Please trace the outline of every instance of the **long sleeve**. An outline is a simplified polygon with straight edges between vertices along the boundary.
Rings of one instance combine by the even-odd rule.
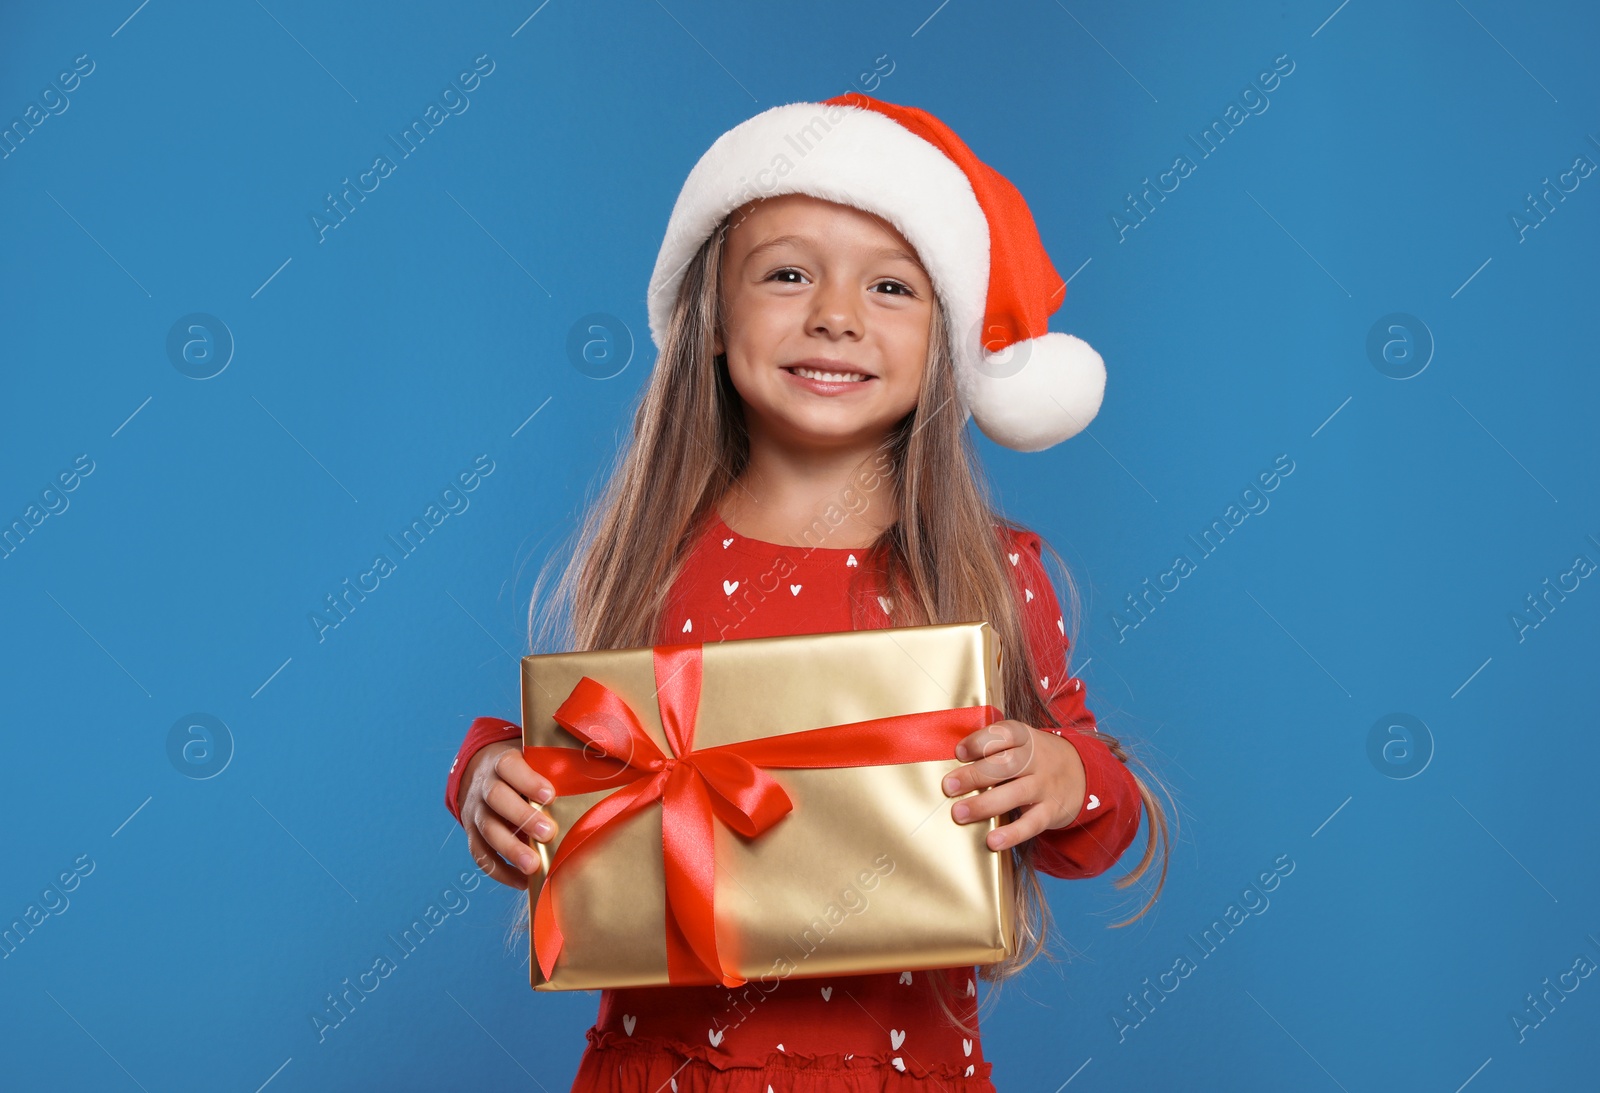
[[[1045,874],[1070,880],[1096,876],[1108,870],[1132,844],[1141,822],[1142,804],[1133,775],[1098,736],[1095,715],[1087,707],[1083,680],[1068,676],[1068,643],[1060,603],[1042,563],[1041,537],[1031,531],[1015,533],[1008,559],[1013,563],[1024,626],[1039,674],[1039,684],[1061,729],[1036,726],[1061,736],[1073,745],[1082,760],[1086,777],[1085,797],[1076,818],[1066,826],[1036,835],[1036,866]]]
[[[458,797],[462,776],[473,755],[481,748],[491,743],[522,738],[521,726],[499,718],[489,717],[478,717],[472,723],[449,771],[445,793],[446,807],[459,823],[461,819]]]

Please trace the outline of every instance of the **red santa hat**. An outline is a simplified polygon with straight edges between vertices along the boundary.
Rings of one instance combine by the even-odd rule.
[[[1026,202],[1013,184],[978,158],[946,125],[924,110],[887,103],[853,92],[825,100],[775,106],[737,125],[717,139],[693,167],[675,203],[650,282],[648,312],[652,338],[659,350],[685,267],[727,213],[754,199],[799,193],[865,210],[891,222],[917,251],[945,311],[962,408],[994,442],[1019,451],[1039,451],[1078,434],[1100,410],[1106,374],[1101,356],[1076,336],[1047,330],[1048,317],[1063,303],[1066,285],[1047,255]]]

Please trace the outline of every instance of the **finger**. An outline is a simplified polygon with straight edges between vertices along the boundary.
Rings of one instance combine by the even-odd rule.
[[[965,763],[946,778],[943,784],[947,795],[957,796],[998,783],[1031,769],[1035,736],[1034,730],[1023,722],[1009,719],[995,722],[969,735],[958,744],[955,756]],[[1027,750],[1023,757],[1002,755],[1019,747]]]
[[[541,869],[539,857],[535,850],[519,837],[489,809],[483,809],[477,817],[477,827],[491,849],[526,876],[536,873]]]
[[[1048,802],[1041,802],[1026,809],[1015,821],[1003,825],[988,833],[986,841],[990,849],[998,850],[1019,844],[1047,830],[1052,809]]]
[[[1025,745],[1031,741],[1032,729],[1025,723],[1012,719],[1006,719],[992,724],[969,735],[958,748],[957,758],[964,761],[979,761],[1007,749]]]
[[[519,870],[509,865],[498,855],[492,849],[476,828],[469,825],[466,829],[470,851],[477,866],[492,879],[510,887],[526,890],[529,878]]]
[[[556,834],[557,826],[554,820],[546,811],[531,804],[514,789],[504,782],[492,782],[484,801],[495,815],[509,826],[514,835],[525,839],[531,836],[547,843]]]
[[[959,767],[946,776],[943,785],[948,795],[957,796],[979,789],[995,786],[1033,771],[1034,750],[1032,741],[1028,740],[1023,744],[992,752],[983,758]]]
[[[985,822],[994,817],[1003,815],[1013,809],[1032,804],[1037,798],[1039,788],[1037,776],[1028,775],[963,798],[951,806],[951,818],[960,824]]]
[[[976,760],[1002,746],[1007,746],[1005,742],[1021,738],[1014,735],[1015,727],[1022,727],[1022,723],[1012,719],[1002,719],[973,732],[958,743],[955,757],[964,762]]]
[[[545,803],[554,797],[554,785],[546,778],[537,772],[527,763],[519,749],[507,749],[492,761],[492,772],[528,799]]]
[[[1031,730],[1027,723],[1014,719],[1006,719],[986,727],[995,735],[994,741],[978,757],[996,751],[1011,747],[1022,746],[1030,740]]]

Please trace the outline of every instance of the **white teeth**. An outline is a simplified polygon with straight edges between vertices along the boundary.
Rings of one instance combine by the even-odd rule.
[[[791,369],[794,374],[807,378],[828,382],[857,382],[870,378],[862,374],[850,373],[829,373],[801,367],[796,367]]]

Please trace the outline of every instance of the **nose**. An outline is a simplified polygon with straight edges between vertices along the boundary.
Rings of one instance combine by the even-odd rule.
[[[837,277],[819,278],[813,293],[811,313],[808,317],[808,332],[835,338],[849,337],[859,339],[863,332],[863,316],[858,293],[854,284]]]

